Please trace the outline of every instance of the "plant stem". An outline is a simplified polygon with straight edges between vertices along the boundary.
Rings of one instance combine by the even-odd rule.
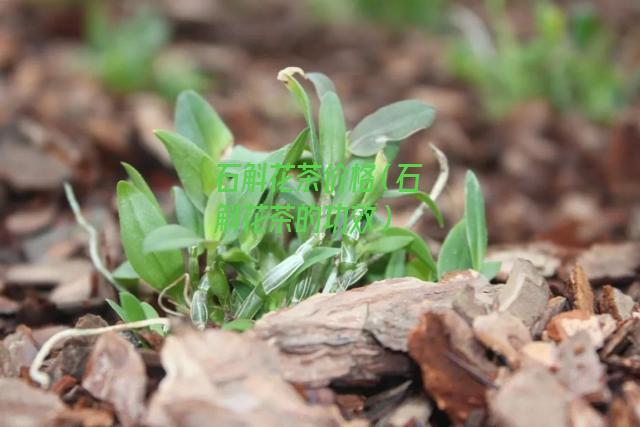
[[[440,170],[439,174],[429,194],[430,198],[435,202],[442,192],[448,180],[449,174],[449,168],[448,161],[443,152],[434,145],[430,143],[429,145],[434,153],[439,164]],[[423,215],[426,209],[426,205],[422,202],[415,210],[405,226],[408,230],[414,227]]]

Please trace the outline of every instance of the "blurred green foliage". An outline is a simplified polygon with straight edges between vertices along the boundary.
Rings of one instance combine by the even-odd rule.
[[[489,45],[482,45],[468,28],[464,32],[466,37],[456,39],[451,46],[448,63],[453,74],[477,87],[483,103],[491,116],[497,118],[505,115],[521,102],[537,98],[546,99],[559,111],[576,111],[597,122],[609,122],[616,112],[626,104],[630,95],[626,78],[612,58],[614,38],[611,32],[602,24],[593,10],[583,7],[567,14],[557,6],[545,2],[536,6],[534,35],[526,41],[518,38],[501,4],[490,8],[491,26],[496,32]]]
[[[153,90],[158,92],[169,100],[173,100],[182,91],[187,89],[202,90],[208,85],[208,79],[194,64],[187,61],[163,60],[161,55],[172,38],[170,24],[166,19],[147,9],[139,8],[134,14],[115,21],[111,19],[108,1],[94,0],[86,2],[85,19],[86,40],[90,49],[92,66],[99,77],[110,90],[119,93],[126,93],[144,90]]]
[[[326,21],[347,21],[362,18],[373,21],[394,29],[402,29],[409,26],[434,30],[442,30],[448,22],[449,0],[353,0],[349,1],[341,0],[308,0],[315,15]]]
[[[447,21],[449,0],[355,0],[356,8],[362,15],[378,22],[384,23],[393,27],[403,27],[410,25],[432,29],[441,29]]]

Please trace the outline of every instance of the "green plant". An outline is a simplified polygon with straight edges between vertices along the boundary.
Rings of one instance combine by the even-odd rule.
[[[534,35],[528,40],[520,40],[509,23],[502,1],[488,1],[492,26],[496,31],[493,39],[479,19],[468,10],[460,9],[453,17],[465,37],[455,39],[452,45],[449,57],[449,66],[454,75],[476,86],[486,109],[492,117],[502,117],[523,101],[539,98],[547,99],[559,111],[575,110],[595,121],[606,122],[631,99],[628,80],[612,59],[613,37],[599,21],[597,16],[592,10],[582,8],[567,16],[559,7],[547,2],[539,3],[536,8]]]
[[[488,262],[484,259],[487,251],[488,239],[484,200],[478,180],[472,171],[467,171],[465,182],[465,209],[463,218],[450,230],[440,250],[437,266],[438,278],[441,279],[446,273],[459,270],[473,269],[481,273],[490,279],[494,277],[499,269],[501,263],[493,262]]]
[[[92,66],[99,77],[110,90],[120,93],[125,93],[143,90],[155,90],[172,101],[180,91],[187,89],[202,90],[208,85],[208,79],[190,61],[165,59],[161,56],[171,38],[171,29],[167,20],[145,9],[138,9],[133,15],[125,17],[116,22],[110,22],[109,3],[101,0],[91,0],[86,3],[85,25],[86,39],[89,46]]]
[[[123,164],[130,180],[117,183],[117,197],[122,242],[127,260],[112,276],[122,284],[139,278],[161,292],[160,301],[166,296],[177,306],[180,313],[189,314],[196,325],[204,327],[209,321],[239,330],[251,326],[250,320],[277,308],[298,302],[318,292],[341,292],[364,280],[411,275],[426,280],[436,280],[439,271],[428,247],[418,235],[408,229],[389,226],[373,209],[382,199],[411,196],[423,203],[442,225],[442,216],[431,197],[417,189],[417,174],[405,174],[416,179],[415,188],[404,188],[401,179],[399,189],[388,189],[386,175],[403,139],[431,124],[435,111],[421,101],[401,101],[382,108],[367,116],[347,133],[340,100],[331,81],[321,73],[306,73],[296,68],[286,68],[277,77],[285,84],[304,116],[306,127],[293,142],[273,152],[258,152],[234,145],[232,134],[214,110],[193,91],[183,92],[177,99],[175,119],[177,132],[157,131],[156,135],[167,148],[182,186],[173,188],[176,224],[169,224],[154,195],[140,174],[131,165]],[[469,241],[473,243],[472,263],[460,264],[463,269],[482,264],[486,247],[486,228],[483,235],[484,205],[477,181],[468,183],[466,218],[471,225]],[[269,226],[257,227],[264,219],[264,206],[287,206],[315,217],[317,227],[296,226],[281,233],[273,226],[276,216],[268,217]],[[274,166],[264,170],[264,188],[238,188],[238,182],[251,182],[249,173],[264,164]],[[314,114],[311,100],[295,74],[313,82],[319,103],[317,119]],[[335,186],[335,170],[341,170],[347,186]],[[233,221],[239,221],[240,227],[220,227]]]
[[[125,323],[129,323],[152,319],[156,319],[160,317],[155,309],[151,305],[146,302],[141,301],[132,294],[128,292],[119,292],[119,304],[107,298],[107,302],[109,305]],[[165,335],[166,332],[161,325],[152,325],[149,328],[161,335]]]

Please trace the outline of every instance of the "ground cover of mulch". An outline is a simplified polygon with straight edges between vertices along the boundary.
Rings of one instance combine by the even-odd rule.
[[[211,329],[199,331],[177,319],[172,325],[172,334],[165,339],[150,331],[118,333],[110,332],[96,336],[72,338],[56,345],[40,369],[50,378],[50,388],[43,391],[27,372],[44,341],[67,326],[30,328],[21,324],[0,343],[0,407],[3,415],[0,425],[114,425],[187,426],[191,425],[250,426],[436,426],[449,424],[516,426],[640,426],[640,245],[634,242],[611,245],[596,245],[584,251],[574,251],[548,244],[494,248],[489,257],[504,263],[494,284],[472,271],[450,273],[438,284],[408,278],[386,280],[338,294],[317,295],[297,305],[264,316],[249,332],[241,333]],[[90,313],[80,318],[75,326],[82,329],[104,327],[108,322]],[[9,287],[31,287],[17,278]]]

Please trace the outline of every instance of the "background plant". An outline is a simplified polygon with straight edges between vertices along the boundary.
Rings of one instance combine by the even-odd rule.
[[[154,90],[172,101],[181,91],[186,89],[203,90],[208,84],[208,80],[195,64],[186,59],[177,60],[170,58],[163,58],[162,55],[171,39],[171,26],[167,19],[142,7],[137,8],[132,15],[126,16],[118,20],[112,18],[109,8],[109,2],[100,0],[90,0],[85,3],[85,25],[86,41],[89,47],[92,66],[98,76],[110,90],[120,93],[125,93],[143,90]]]
[[[437,265],[423,239],[407,228],[385,227],[385,221],[376,215],[370,229],[362,233],[349,222],[346,234],[325,232],[326,225],[340,220],[336,214],[321,215],[319,231],[298,230],[287,235],[265,229],[257,231],[250,227],[218,229],[215,222],[222,207],[230,205],[285,204],[327,207],[333,205],[348,207],[375,206],[381,199],[413,196],[430,210],[442,225],[442,217],[431,196],[418,190],[407,193],[394,189],[385,189],[386,169],[398,153],[400,141],[431,124],[435,111],[421,101],[401,101],[382,108],[366,117],[347,133],[340,100],[330,79],[321,73],[306,73],[296,68],[287,68],[277,76],[286,86],[304,115],[306,127],[294,141],[273,152],[259,152],[233,145],[233,136],[214,110],[192,90],[178,96],[175,116],[176,132],[157,131],[156,135],[167,148],[182,185],[173,189],[175,223],[170,224],[146,182],[132,165],[123,164],[130,180],[117,183],[117,194],[122,243],[128,260],[112,275],[122,284],[142,280],[161,292],[160,301],[166,296],[177,306],[178,313],[189,314],[196,325],[203,327],[210,321],[233,328],[250,327],[248,320],[277,308],[296,303],[318,292],[330,293],[343,291],[364,280],[410,275],[426,280],[435,280],[449,267]],[[223,192],[229,180],[221,168],[222,153],[225,163],[305,164],[311,162],[324,166],[344,163],[351,174],[359,166],[370,165],[374,185],[371,192],[337,191],[319,180],[310,192],[280,192],[271,184],[264,191]],[[486,249],[486,228],[482,195],[473,174],[468,177],[465,219],[469,225],[470,257],[453,261],[447,251],[448,266],[489,271],[482,263]],[[306,78],[315,86],[319,106],[316,120],[310,98],[296,75]],[[286,173],[269,169],[265,181],[271,183],[275,173]],[[135,306],[127,294],[119,307]],[[300,184],[292,174],[288,182]],[[134,308],[138,318],[145,310]],[[253,210],[250,219],[259,213]]]
[[[614,114],[631,99],[631,76],[625,76],[611,57],[614,44],[613,36],[602,24],[593,10],[584,7],[567,14],[559,7],[548,2],[538,4],[535,12],[534,33],[528,40],[519,38],[511,25],[501,1],[487,2],[491,25],[495,30],[495,35],[490,34],[479,18],[466,9],[457,10],[453,20],[462,31],[464,37],[455,39],[451,46],[449,61],[450,68],[454,75],[476,86],[483,103],[492,117],[502,117],[521,102],[537,98],[546,99],[560,111],[576,110],[592,120],[606,122],[613,118]]]

